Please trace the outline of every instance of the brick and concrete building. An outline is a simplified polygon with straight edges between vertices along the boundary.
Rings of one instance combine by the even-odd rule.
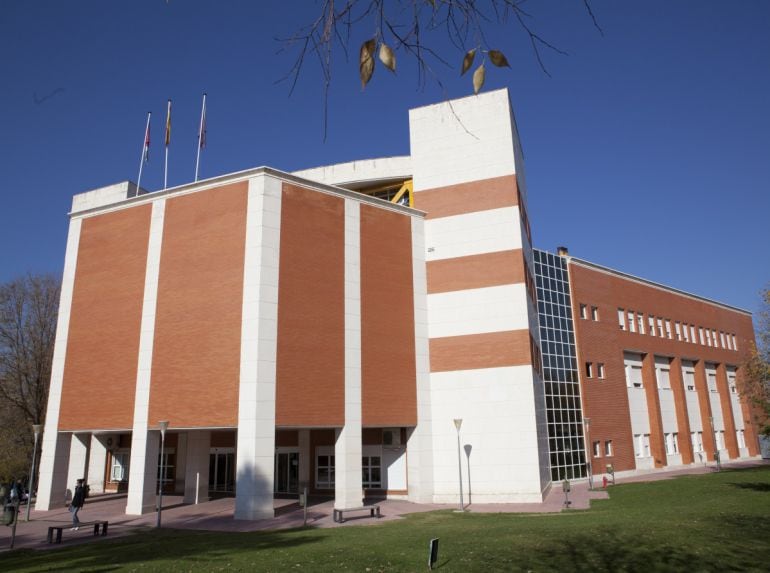
[[[733,390],[744,350],[753,336],[749,313],[570,257],[533,250],[521,148],[506,90],[410,110],[410,156],[358,161],[291,173],[263,167],[150,193],[126,182],[75,196],[71,213],[49,403],[43,439],[38,507],[44,510],[63,501],[77,478],[86,476],[92,492],[127,491],[127,514],[153,511],[158,484],[196,504],[218,494],[235,495],[236,519],[272,517],[274,494],[295,494],[306,484],[312,493],[334,496],[337,508],[361,506],[363,495],[401,497],[418,502],[458,502],[458,455],[471,474],[475,502],[540,502],[555,479],[585,477],[587,454],[597,474],[609,462],[620,472],[712,460],[716,446],[725,459],[757,455],[757,442],[746,408]],[[161,461],[159,422],[169,422]]]

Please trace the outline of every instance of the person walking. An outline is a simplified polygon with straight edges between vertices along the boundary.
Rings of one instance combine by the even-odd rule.
[[[83,479],[78,479],[77,482],[69,509],[72,514],[72,518],[73,526],[70,530],[78,531],[80,522],[78,515],[79,510],[83,507],[85,499],[85,488],[83,484]]]

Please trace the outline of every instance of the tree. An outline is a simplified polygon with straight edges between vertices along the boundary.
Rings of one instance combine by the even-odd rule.
[[[770,437],[770,286],[762,290],[760,311],[757,320],[757,343],[751,346],[748,356],[743,365],[740,392],[752,407],[752,414],[760,434]]]
[[[26,468],[29,464],[33,442],[31,424],[43,424],[48,396],[60,290],[60,281],[51,275],[29,275],[0,285],[0,414],[4,423],[0,436],[0,477],[8,477],[12,474],[19,475],[19,468]]]
[[[452,68],[450,61],[456,61],[462,76],[476,63],[479,63],[471,76],[474,92],[478,93],[485,81],[487,61],[496,67],[509,67],[507,59],[499,47],[488,45],[486,31],[494,27],[513,27],[527,35],[535,58],[542,71],[549,75],[542,57],[542,49],[567,54],[535,31],[532,17],[524,8],[524,0],[322,0],[315,18],[290,37],[278,40],[297,53],[294,63],[285,78],[291,81],[290,94],[294,89],[308,55],[314,58],[321,69],[324,86],[324,106],[325,110],[331,80],[335,49],[342,50],[346,57],[353,30],[367,30],[366,39],[359,48],[358,67],[363,88],[371,81],[378,59],[390,72],[395,72],[397,53],[414,60],[418,70],[418,85],[423,86],[429,77],[443,89],[440,74],[433,69],[436,64]],[[439,48],[436,33],[443,35],[457,51],[456,56],[449,57]],[[594,27],[602,33],[590,5],[590,0],[576,0],[581,2]]]

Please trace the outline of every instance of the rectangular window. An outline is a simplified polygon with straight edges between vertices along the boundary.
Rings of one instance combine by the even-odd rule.
[[[595,441],[593,442],[592,443],[593,453],[593,457],[601,457],[601,445],[600,441]]]
[[[679,321],[675,322],[675,332],[677,342],[682,340],[681,328],[681,325]]]
[[[693,392],[695,391],[695,383],[694,372],[686,370],[683,373],[683,377],[686,390]]]
[[[725,448],[724,435],[724,430],[720,430],[715,432],[716,434],[716,438],[717,450],[722,450]]]
[[[593,366],[591,362],[586,362],[585,365],[585,374],[587,378],[591,378],[593,375]]]
[[[671,389],[670,378],[670,369],[667,365],[666,367],[656,365],[656,375],[658,387],[660,389]]]
[[[727,348],[727,349],[732,350],[732,346],[730,336],[729,334],[726,334],[725,337]]]
[[[598,378],[602,379],[605,378],[605,368],[603,363],[598,363],[597,366],[597,374]]]
[[[630,310],[628,312],[627,310],[627,315],[629,331],[631,332],[635,332],[636,331],[635,324],[634,311]]]
[[[117,481],[125,481],[128,477],[129,454],[125,453],[113,453],[112,457],[110,475],[110,481],[116,482]]]
[[[672,339],[672,336],[671,323],[670,319],[665,319],[665,326],[666,336],[668,339]]]
[[[703,452],[702,432],[691,432],[691,440],[693,451],[694,453],[698,453]]]
[[[696,343],[697,342],[696,337],[696,330],[694,325],[690,325],[691,339],[692,343]]]
[[[719,347],[719,340],[717,331],[712,329],[712,333],[713,345],[715,347]]]
[[[591,306],[591,317],[593,321],[597,321],[599,320],[599,316],[598,307],[594,306]]]
[[[736,431],[736,436],[739,449],[740,448],[745,448],[745,441],[744,430],[740,429]]]
[[[707,380],[708,388],[709,392],[714,392],[715,394],[718,390],[717,385],[716,373],[712,370],[707,370]]]
[[[655,323],[653,315],[649,315],[648,318],[649,329],[649,333],[651,336],[655,336]]]
[[[642,313],[638,313],[637,316],[638,328],[638,332],[641,334],[645,334],[644,319],[644,317]]]
[[[604,447],[605,457],[609,457],[613,455],[613,451],[612,440],[608,440],[604,442]]]
[[[650,457],[650,438],[649,434],[634,434],[635,457]]]
[[[733,350],[736,351],[738,350],[737,341],[735,335],[731,335],[732,341]]]
[[[618,308],[618,322],[620,330],[624,330],[626,329],[625,322],[625,316],[624,309],[620,308]]]
[[[643,388],[642,375],[642,367],[638,365],[634,364],[626,364],[626,379],[628,387],[639,388]]]
[[[662,318],[658,317],[656,319],[658,335],[659,337],[663,338],[664,336],[663,322]]]
[[[316,487],[319,489],[333,489],[335,485],[335,455],[317,455],[316,460]]]
[[[674,433],[665,433],[664,436],[665,440],[666,454],[669,455],[677,454],[679,452],[678,447],[678,435],[675,431]]]
[[[362,484],[364,488],[374,489],[382,487],[381,476],[381,460],[380,456],[362,456]]]
[[[727,367],[727,376],[728,386],[731,394],[737,394],[736,372],[734,367]]]
[[[725,339],[725,335],[724,332],[720,331],[719,334],[719,336],[721,344],[721,348],[725,349],[726,348],[727,348]]]
[[[582,303],[579,305],[580,317],[582,319],[587,319],[587,305]]]
[[[700,343],[701,345],[705,345],[704,332],[702,327],[698,327],[699,337]]]
[[[689,342],[689,329],[687,324],[684,324],[682,329],[683,333],[684,340],[685,342]]]

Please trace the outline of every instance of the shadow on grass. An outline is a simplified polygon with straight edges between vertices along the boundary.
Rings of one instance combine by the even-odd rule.
[[[739,488],[743,489],[747,489],[762,492],[770,492],[770,483],[762,482],[747,482],[743,483],[729,483],[728,485]]]

